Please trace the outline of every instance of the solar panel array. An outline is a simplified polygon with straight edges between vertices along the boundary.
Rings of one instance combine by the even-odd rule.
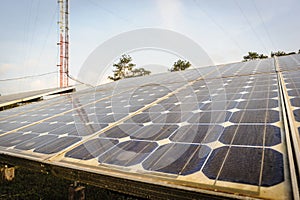
[[[193,69],[182,72],[167,73],[123,80],[87,90],[0,112],[0,152],[19,157],[25,156],[29,159],[76,168],[101,174],[105,168],[112,169],[125,177],[135,174],[140,175],[141,181],[149,182],[148,176],[155,178],[155,184],[164,184],[167,178],[169,186],[183,185],[192,190],[207,189],[216,191],[216,195],[232,193],[244,196],[275,199],[292,198],[290,179],[283,122],[279,80],[276,71],[274,59],[266,59],[219,66]],[[285,84],[291,103],[298,132],[300,128],[299,74],[298,70],[300,58],[298,55],[280,58],[278,64],[282,67]]]

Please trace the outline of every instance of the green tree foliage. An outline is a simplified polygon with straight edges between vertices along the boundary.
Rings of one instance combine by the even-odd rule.
[[[125,78],[129,73],[135,65],[135,64],[132,63],[132,59],[129,55],[123,54],[121,58],[120,58],[118,63],[113,64],[113,65],[115,68],[115,70],[113,70],[114,74],[114,76],[113,77],[109,76],[108,78],[114,81],[116,81]]]
[[[113,70],[114,76],[109,76],[108,78],[114,81],[115,81],[126,78],[132,70],[135,65],[135,64],[132,63],[132,59],[129,55],[123,54],[121,58],[120,58],[118,63],[113,64],[113,67],[115,67],[115,70]]]
[[[244,56],[243,58],[246,60],[253,60],[258,58],[259,56],[257,52],[248,52],[248,55]]]
[[[259,57],[259,59],[264,59],[269,57],[266,55],[260,54]]]
[[[296,54],[296,52],[291,52],[287,53],[283,51],[279,51],[275,52],[271,52],[271,57],[278,56],[276,57],[283,56]]]
[[[286,55],[287,54],[283,51],[279,51],[275,52],[271,52],[271,57],[277,56],[277,57]]]
[[[170,70],[171,72],[178,71],[182,71],[190,67],[191,66],[190,62],[185,60],[186,61],[184,61],[180,59],[178,60],[174,63],[172,68]]]
[[[108,78],[114,81],[121,80],[119,79],[129,78],[139,76],[151,75],[151,71],[146,70],[143,68],[132,69],[136,66],[136,65],[132,63],[132,59],[129,55],[123,54],[119,60],[119,62],[112,65],[115,69],[113,70],[114,76],[109,76]]]
[[[285,55],[292,55],[297,53],[295,52],[290,52]]]
[[[268,56],[261,54],[256,53],[258,52],[248,52],[248,55],[247,55],[243,57],[244,59],[243,61],[245,62],[246,61],[258,59],[263,59],[268,58]]]

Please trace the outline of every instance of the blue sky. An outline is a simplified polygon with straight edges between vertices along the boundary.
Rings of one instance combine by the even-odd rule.
[[[275,0],[143,0],[70,0],[70,73],[76,77],[81,67],[88,56],[97,46],[116,35],[124,32],[142,28],[159,28],[171,30],[187,36],[199,44],[209,56],[215,64],[229,63],[241,61],[243,56],[249,51],[255,51],[269,55],[271,51],[283,50],[288,52],[300,50],[300,11],[300,0],[289,0],[285,1]],[[2,0],[0,11],[0,80],[18,77],[34,75],[57,71],[58,51],[57,47],[58,33],[57,21],[58,17],[58,6],[56,0],[14,0],[6,1]],[[0,93],[5,94],[57,86],[57,74],[52,74],[40,77],[4,81],[0,81]],[[160,52],[138,52],[131,55],[138,66],[148,66],[152,64],[163,66],[160,71],[166,71],[168,66],[172,65],[176,58],[172,55],[166,55]]]

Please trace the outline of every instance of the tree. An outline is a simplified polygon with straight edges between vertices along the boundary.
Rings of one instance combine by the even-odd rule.
[[[248,55],[244,56],[243,58],[244,58],[243,62],[251,60],[260,59],[264,59],[269,57],[263,54],[259,54],[256,52],[248,52]]]
[[[172,68],[170,70],[171,72],[178,71],[182,71],[190,67],[191,66],[190,62],[185,60],[186,61],[184,61],[180,59],[178,60],[174,63]]]
[[[114,76],[109,76],[108,78],[114,81],[120,80],[121,79],[134,77],[141,76],[150,75],[151,73],[152,72],[142,68],[133,69],[136,65],[132,63],[132,59],[129,55],[123,54],[118,63],[113,65],[115,68],[115,70],[113,70],[114,74]]]
[[[113,70],[114,74],[114,76],[109,76],[108,78],[114,81],[115,81],[126,78],[128,76],[129,76],[132,70],[135,65],[136,64],[130,63],[132,62],[132,58],[129,55],[123,54],[118,63],[113,65],[115,68],[115,70]]]
[[[292,55],[297,53],[295,52],[290,52],[285,55]]]
[[[298,54],[300,54],[300,48],[298,51]]]
[[[277,57],[286,55],[287,54],[283,51],[279,51],[275,52],[271,52],[271,57],[277,56]]]
[[[271,52],[271,57],[278,56],[276,57],[283,56],[296,54],[296,52],[291,52],[287,53],[283,51],[279,51],[275,52]]]
[[[258,58],[259,56],[257,52],[248,52],[248,55],[247,55],[243,57],[244,59],[244,61],[254,60]]]
[[[259,57],[259,59],[264,59],[269,57],[266,55],[260,54]]]

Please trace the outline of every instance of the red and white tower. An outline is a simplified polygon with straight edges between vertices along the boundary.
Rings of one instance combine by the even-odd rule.
[[[59,7],[60,9],[58,25],[59,23],[59,44],[58,42],[59,48],[59,53],[60,57],[58,67],[59,67],[60,81],[60,86],[61,88],[66,87],[68,87],[69,83],[68,79],[69,75],[69,30],[68,23],[69,11],[68,0],[58,0]]]

